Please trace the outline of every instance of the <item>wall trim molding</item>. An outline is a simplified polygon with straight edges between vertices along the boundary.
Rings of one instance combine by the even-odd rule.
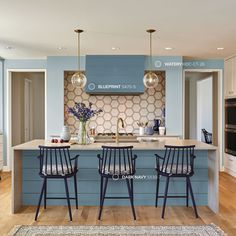
[[[223,93],[224,95],[223,88],[223,69],[183,69],[183,92],[182,96],[183,112],[183,137],[184,139],[185,129],[185,125],[184,127],[185,121],[185,76],[186,72],[212,72],[217,72],[218,74],[217,78],[218,80],[218,93],[220,100],[219,98],[218,105],[218,140],[219,160],[219,164],[220,162],[219,168],[219,172],[223,167],[223,157],[224,143],[223,130],[224,124],[223,126],[224,118],[224,110],[223,106],[224,98]]]
[[[225,172],[225,169],[223,165],[220,169],[220,172]]]
[[[11,170],[10,171],[9,166],[3,166],[3,172],[10,172]]]
[[[45,140],[47,136],[47,88],[47,71],[48,70],[39,68],[40,69],[30,69],[24,68],[26,69],[7,69],[6,72],[6,118],[7,116],[6,123],[6,134],[5,132],[6,138],[6,148],[7,164],[6,168],[10,171],[12,168],[12,158],[13,156],[12,151],[13,153],[12,146],[12,123],[11,125],[12,120],[11,107],[12,109],[11,102],[12,102],[11,97],[12,83],[12,78],[11,76],[12,72],[43,72],[45,76]]]
[[[227,168],[225,168],[225,172],[229,174],[234,177],[236,177],[236,172],[231,170]]]

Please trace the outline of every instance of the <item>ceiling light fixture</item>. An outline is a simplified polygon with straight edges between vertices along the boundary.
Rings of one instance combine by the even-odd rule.
[[[217,47],[217,50],[224,50],[224,47]]]
[[[143,82],[145,86],[145,87],[150,88],[154,88],[158,85],[159,79],[157,75],[152,71],[152,33],[153,33],[157,30],[152,29],[148,29],[147,31],[150,35],[150,47],[149,64],[149,68],[148,72],[144,75]]]
[[[115,50],[119,50],[121,48],[117,47],[113,47],[110,49]]]
[[[14,47],[10,46],[6,46],[5,49],[10,50],[14,49]]]
[[[165,50],[172,50],[174,48],[170,47],[165,47]]]
[[[57,47],[58,50],[62,50],[67,49],[65,47],[61,46]]]
[[[77,30],[73,30],[78,34],[78,72],[76,72],[76,73],[72,75],[71,81],[74,86],[80,88],[84,88],[86,84],[87,80],[86,76],[85,75],[80,69],[80,33],[81,33],[84,31],[80,29],[75,29]]]

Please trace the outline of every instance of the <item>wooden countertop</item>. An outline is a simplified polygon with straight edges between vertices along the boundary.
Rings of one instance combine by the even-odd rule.
[[[177,140],[169,139],[171,140],[166,139],[154,142],[137,142],[133,143],[129,142],[116,144],[117,143],[92,143],[88,145],[83,145],[73,144],[69,146],[71,146],[71,150],[84,150],[82,151],[91,150],[101,150],[101,146],[103,145],[110,146],[126,146],[130,145],[134,147],[134,150],[163,150],[165,145],[174,145],[178,146],[195,145],[195,149],[198,150],[217,150],[217,147],[212,145],[207,144],[196,140],[183,140],[179,139]],[[59,143],[55,144],[45,140],[34,140],[14,147],[13,146],[13,150],[38,150],[38,146],[40,145],[57,146],[61,146],[61,145],[65,146],[65,143],[61,144]]]

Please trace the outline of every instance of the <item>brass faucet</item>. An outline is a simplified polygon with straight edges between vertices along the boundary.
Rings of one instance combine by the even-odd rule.
[[[122,128],[124,128],[124,120],[122,118],[118,118],[117,122],[116,131],[116,143],[119,143],[119,124],[121,121]]]

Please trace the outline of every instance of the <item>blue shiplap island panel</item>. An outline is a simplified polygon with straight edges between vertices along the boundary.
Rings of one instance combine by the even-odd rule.
[[[87,55],[86,58],[86,70],[87,84],[85,89],[87,93],[92,94],[117,94],[139,94],[144,92],[144,87],[143,80],[145,68],[145,63],[146,57],[142,55],[134,55],[136,56],[128,55],[91,55]]]
[[[155,166],[155,161],[154,152],[163,155],[163,151],[158,151],[138,150],[134,153],[138,155],[137,163],[136,161],[137,171],[134,180],[134,195],[135,205],[149,205],[154,206],[155,200],[156,177]],[[80,153],[79,162],[78,183],[79,205],[99,205],[99,196],[100,178],[97,167],[98,166],[97,153],[100,151],[93,151],[72,151],[72,156]],[[23,205],[37,205],[38,200],[42,184],[42,179],[38,176],[39,168],[39,163],[37,158],[38,152],[36,151],[23,151],[23,163],[22,167],[23,175],[22,185]],[[191,179],[196,202],[197,205],[208,205],[208,151],[204,151],[196,150],[195,169],[195,174]],[[127,196],[127,188],[125,180],[109,180],[107,192],[107,195],[114,196],[114,195],[123,196]],[[56,196],[65,197],[64,181],[60,180],[49,180],[48,185],[48,197]],[[185,180],[181,178],[176,178],[171,180],[169,190],[170,195],[181,195],[185,194]],[[105,201],[105,205],[129,205],[129,200],[108,200]],[[185,205],[185,199],[167,199],[167,205]],[[48,200],[48,205],[66,205],[65,200]],[[164,194],[165,178],[163,177],[160,184],[160,193]],[[71,197],[74,193],[73,183],[72,179],[69,183]],[[158,202],[162,205],[162,199]],[[73,199],[70,203],[74,204]]]

